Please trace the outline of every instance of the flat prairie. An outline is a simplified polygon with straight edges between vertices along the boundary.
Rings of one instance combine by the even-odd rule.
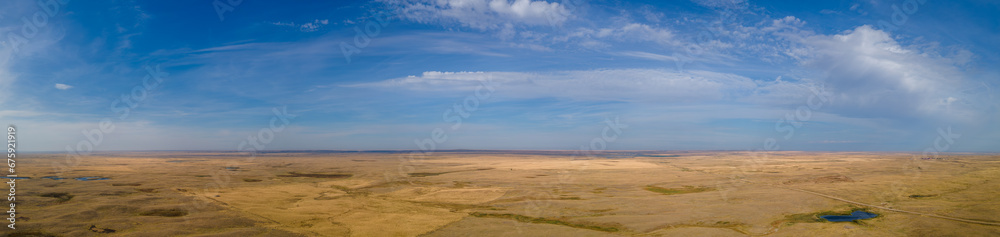
[[[68,161],[65,154],[18,154],[17,175],[31,178],[16,180],[17,229],[2,228],[5,236],[1000,236],[1000,154],[952,153],[928,160],[912,153],[830,152],[628,151],[601,153],[581,156],[569,151],[491,151],[457,150],[414,156],[408,151],[296,151],[249,154],[226,152],[132,152],[96,153]],[[875,218],[843,222],[827,222],[820,215],[846,215],[858,209],[879,215]]]

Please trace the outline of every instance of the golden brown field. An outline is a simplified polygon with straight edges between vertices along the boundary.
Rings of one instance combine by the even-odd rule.
[[[53,167],[54,162],[66,163],[65,154],[23,154],[17,163],[18,173],[32,179],[17,181],[17,232],[4,228],[6,236],[499,236],[1000,236],[1000,156],[981,154],[950,154],[939,160],[922,160],[906,153],[818,152],[699,152],[635,151],[635,158],[582,157],[559,151],[447,151],[408,161],[401,152],[288,152],[259,154],[255,159],[240,153],[189,152],[123,152],[90,155],[61,172]],[[851,222],[828,222],[817,217],[823,214],[845,214],[861,209],[880,215],[876,218]],[[71,178],[90,176],[111,178],[107,180],[78,181]],[[54,180],[44,176],[56,176],[70,179]]]

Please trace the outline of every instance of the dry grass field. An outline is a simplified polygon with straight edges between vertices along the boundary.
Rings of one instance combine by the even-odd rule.
[[[949,154],[941,159],[923,160],[906,153],[814,152],[690,152],[644,151],[583,157],[560,151],[444,151],[408,161],[401,152],[280,152],[261,154],[254,158],[237,153],[187,152],[131,152],[94,154],[60,172],[52,166],[56,162],[66,163],[65,154],[25,154],[18,162],[18,174],[32,179],[17,180],[18,210],[17,231],[3,230],[9,236],[666,236],[1000,236],[1000,156],[989,154]],[[876,218],[849,222],[828,222],[817,217],[826,214],[848,214],[854,209],[879,214]],[[81,181],[77,177],[101,177],[110,179]]]

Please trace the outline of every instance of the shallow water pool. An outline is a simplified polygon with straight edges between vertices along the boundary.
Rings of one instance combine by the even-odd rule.
[[[822,218],[832,222],[844,222],[865,219],[869,219],[879,216],[876,214],[863,211],[855,211],[848,215],[827,215],[819,216]]]

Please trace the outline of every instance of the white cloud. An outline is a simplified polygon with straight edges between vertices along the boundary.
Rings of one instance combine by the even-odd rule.
[[[721,8],[729,8],[729,9],[745,7],[747,4],[745,0],[692,0],[697,4],[708,7]]]
[[[642,41],[655,42],[664,45],[670,45],[674,43],[673,38],[673,33],[669,30],[660,28],[656,28],[645,24],[635,23],[631,23],[619,28],[606,28],[599,30],[597,35],[599,38],[610,37],[616,38],[623,41]]]
[[[618,26],[595,29],[587,28],[580,28],[563,36],[552,38],[557,42],[568,42],[572,40],[579,40],[578,42],[585,47],[594,48],[609,47],[604,41],[629,42],[651,42],[666,46],[676,46],[680,43],[675,39],[673,31],[663,28],[640,23],[626,23]]]
[[[283,26],[295,28],[302,32],[312,32],[316,31],[323,26],[329,24],[329,19],[316,19],[312,22],[308,22],[303,24],[297,24],[293,22],[287,22],[289,23],[281,22],[273,22],[270,24],[278,26]]]
[[[507,0],[439,0],[433,1],[402,0],[389,2],[400,6],[401,16],[407,19],[422,23],[442,23],[457,22],[464,26],[482,30],[498,28],[506,23],[534,26],[549,25],[560,25],[569,18],[570,12],[560,3],[554,2],[523,0],[515,0],[511,2]]]
[[[793,16],[787,16],[783,18],[773,20],[771,26],[765,27],[761,29],[766,32],[775,31],[779,31],[785,29],[789,29],[794,31],[798,31],[798,28],[803,26],[807,23]]]
[[[57,89],[62,90],[67,90],[73,87],[69,85],[58,83],[53,86]]]
[[[940,56],[923,48],[901,45],[887,33],[866,25],[835,35],[816,35],[803,38],[801,43],[805,50],[802,64],[820,71],[825,81],[837,94],[838,105],[848,108],[854,112],[868,116],[877,115],[896,117],[933,114],[954,117],[965,117],[967,112],[953,106],[958,102],[959,87],[966,83],[966,78],[959,66],[963,61]]]
[[[664,18],[665,18],[665,14],[656,10],[655,10],[650,6],[646,5],[648,6],[644,6],[639,9],[639,13],[643,16],[646,21],[650,22],[659,23],[663,17]]]
[[[989,99],[983,94],[963,94],[959,88],[982,86],[970,80],[971,76],[965,67],[977,56],[966,50],[939,46],[936,42],[920,44],[904,44],[888,33],[874,29],[870,26],[862,26],[836,34],[818,34],[808,30],[804,21],[793,16],[761,21],[758,26],[738,27],[722,36],[736,48],[726,52],[771,63],[789,62],[803,70],[797,80],[824,85],[830,93],[834,94],[834,106],[825,108],[830,112],[852,117],[911,119],[943,119],[966,122],[983,119],[988,112],[978,111],[974,108],[989,108]],[[707,52],[713,52],[716,47],[704,47],[711,44],[701,44]],[[799,83],[784,85],[795,90]],[[778,88],[784,84],[776,83],[770,87]],[[774,104],[778,101],[763,101],[764,104]]]
[[[682,73],[659,70],[639,69],[616,69],[610,70],[570,71],[547,73],[497,72],[426,72],[419,76],[412,76],[371,83],[348,85],[352,87],[369,87],[393,89],[401,89],[430,92],[472,91],[479,85],[481,80],[489,80],[494,83],[498,94],[515,98],[561,98],[590,101],[654,101],[659,102],[682,101],[712,101],[726,99],[732,96],[750,94],[758,85],[748,78],[732,74],[703,71],[691,71]]]
[[[318,20],[314,20],[314,22],[306,23],[300,26],[300,30],[304,32],[310,32],[315,31],[322,25],[327,25],[329,20],[323,19],[324,20],[320,20],[316,19]]]
[[[49,23],[42,27],[38,27],[32,37],[24,36],[22,28],[25,24],[18,20],[23,16],[29,18],[34,14],[46,14],[36,4],[29,2],[9,2],[4,4],[3,10],[0,14],[0,32],[4,32],[0,44],[0,107],[10,108],[16,106],[4,104],[7,98],[20,98],[17,91],[11,90],[12,86],[17,80],[20,75],[14,70],[17,63],[25,58],[45,53],[53,47],[49,47],[64,36],[61,29],[57,27],[56,18],[48,18]],[[22,37],[20,41],[11,41],[12,37]],[[5,16],[9,18],[1,18]]]
[[[652,60],[663,61],[673,62],[678,60],[676,57],[658,54],[638,51],[625,51],[627,52],[613,53],[615,55],[634,57]]]
[[[455,25],[495,33],[498,38],[505,41],[518,41],[532,45],[549,45],[563,43],[573,44],[593,49],[610,48],[619,42],[638,43],[650,42],[664,46],[675,47],[680,45],[673,30],[658,24],[654,25],[635,22],[627,17],[615,18],[607,24],[592,21],[585,26],[571,25],[566,22],[576,15],[572,13],[582,13],[581,6],[573,6],[571,2],[518,0],[384,0],[399,7],[401,18],[423,24],[439,24],[449,27]],[[649,21],[657,22],[665,15],[648,9],[644,17]],[[529,27],[532,26],[564,26],[553,31]],[[587,18],[580,22],[589,22]],[[560,29],[576,29],[566,31]]]

